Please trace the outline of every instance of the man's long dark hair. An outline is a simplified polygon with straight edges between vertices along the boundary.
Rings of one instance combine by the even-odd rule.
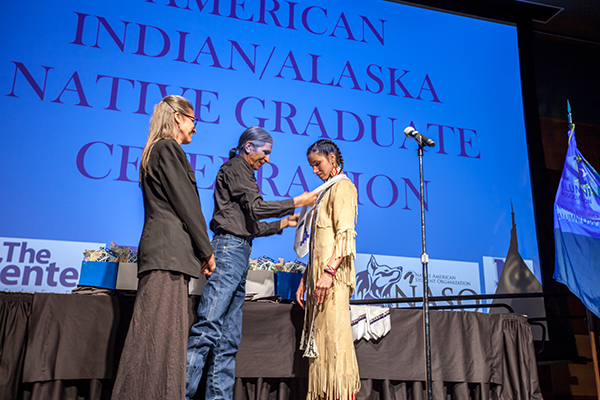
[[[264,143],[273,143],[273,140],[270,134],[261,128],[257,126],[253,126],[246,129],[241,135],[238,142],[238,146],[236,148],[232,148],[229,155],[230,159],[240,155],[243,150],[246,143],[250,142],[256,147],[260,147],[264,145]]]

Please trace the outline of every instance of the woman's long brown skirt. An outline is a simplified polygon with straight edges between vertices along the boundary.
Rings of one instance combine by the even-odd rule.
[[[159,400],[170,399],[181,400],[185,398],[186,355],[189,324],[188,313],[188,279],[187,275],[158,270],[154,270],[143,274],[139,281],[133,314],[120,362],[111,400]]]

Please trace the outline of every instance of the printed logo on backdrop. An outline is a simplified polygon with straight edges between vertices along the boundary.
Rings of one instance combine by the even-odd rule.
[[[422,265],[419,258],[364,254],[358,253],[355,261],[356,281],[354,300],[421,297],[423,293]],[[472,295],[481,293],[479,263],[442,260],[430,260],[428,265],[429,275],[429,296]],[[416,307],[420,305],[417,301],[405,303],[385,304],[389,307]],[[439,305],[467,304],[459,301],[447,301]],[[469,303],[479,304],[479,301],[469,301]],[[437,304],[431,301],[431,305]]]
[[[72,289],[76,287],[79,280],[80,271],[84,250],[90,248],[98,248],[106,245],[102,243],[94,243],[14,238],[0,237],[0,291],[23,292],[39,292],[70,293]]]

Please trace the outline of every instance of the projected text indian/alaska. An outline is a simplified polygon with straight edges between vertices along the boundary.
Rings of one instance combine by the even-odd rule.
[[[292,81],[333,87],[438,103],[442,103],[434,82],[428,73],[421,71],[412,71],[404,67],[384,65],[369,62],[361,57],[360,60],[340,59],[328,57],[315,51],[306,52],[275,46],[253,43],[244,43],[238,40],[220,38],[215,40],[209,35],[183,31],[169,32],[161,27],[127,21],[110,21],[101,16],[75,12],[77,18],[75,38],[70,44],[97,49],[116,46],[121,53],[154,58],[173,57],[172,61],[198,66],[229,71],[249,71],[259,79],[268,78],[286,79]]]

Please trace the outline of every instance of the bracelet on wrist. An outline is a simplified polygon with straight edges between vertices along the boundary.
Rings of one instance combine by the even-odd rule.
[[[336,272],[336,270],[330,266],[328,264],[324,269],[324,271],[332,275],[333,276],[335,276]]]

